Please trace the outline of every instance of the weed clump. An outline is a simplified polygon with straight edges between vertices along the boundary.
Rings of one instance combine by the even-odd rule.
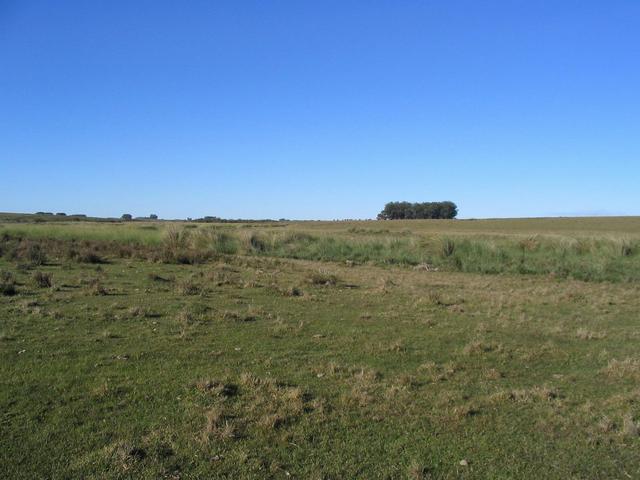
[[[298,287],[294,286],[292,286],[284,291],[285,296],[296,297],[300,297],[304,295],[304,294],[303,290]]]
[[[441,252],[442,257],[446,258],[450,257],[455,253],[456,247],[455,241],[449,238],[442,239]]]
[[[196,382],[195,386],[197,390],[203,393],[207,393],[211,394],[215,396],[226,397],[232,397],[238,393],[238,388],[235,384],[217,380],[208,379],[204,379]]]
[[[88,283],[88,291],[91,295],[98,296],[104,296],[109,295],[109,291],[103,284],[100,279],[94,278],[96,279],[91,279]]]
[[[154,273],[149,273],[148,276],[149,280],[156,282],[169,282],[172,280],[170,279]]]
[[[256,253],[264,253],[267,251],[268,247],[267,241],[263,237],[256,233],[253,233],[249,236],[248,243],[250,250]]]
[[[202,287],[192,278],[188,278],[177,284],[177,289],[178,293],[182,295],[189,296],[198,295],[202,293]]]
[[[498,343],[494,342],[487,342],[481,339],[477,339],[467,344],[463,349],[463,353],[466,355],[475,355],[494,352],[500,352],[502,349],[502,345]]]
[[[50,288],[52,285],[52,277],[51,273],[47,273],[40,271],[35,271],[32,276],[33,283],[38,287],[43,288]]]
[[[606,334],[603,332],[598,332],[590,331],[584,328],[581,328],[577,330],[576,336],[578,339],[585,340],[601,339],[605,338]]]
[[[14,276],[11,272],[7,271],[0,271],[0,294],[7,296],[12,296],[17,294],[16,282]]]
[[[237,239],[232,235],[228,233],[224,232],[216,232],[214,237],[212,246],[214,251],[219,254],[225,254],[229,255],[236,254],[238,250],[238,246]]]
[[[87,247],[77,250],[74,246],[70,246],[67,252],[67,258],[74,261],[78,263],[95,264],[102,264],[107,263],[94,248]]]
[[[165,263],[190,264],[196,264],[204,261],[207,257],[207,251],[203,248],[197,248],[194,244],[194,240],[189,230],[180,230],[176,228],[172,228],[168,230],[166,235],[162,242],[160,258]]]
[[[238,437],[239,433],[231,418],[220,408],[214,408],[206,412],[205,417],[205,425],[202,437],[203,443],[208,443],[212,437],[222,441],[234,439]]]
[[[34,243],[30,243],[27,249],[26,256],[31,265],[38,266],[44,265],[47,261],[47,257],[41,245]]]
[[[309,283],[313,285],[324,286],[334,286],[338,283],[338,279],[336,275],[330,273],[323,270],[319,270],[310,273],[307,278]]]

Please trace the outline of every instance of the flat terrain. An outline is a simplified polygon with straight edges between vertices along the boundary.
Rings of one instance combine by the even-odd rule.
[[[640,304],[639,261],[640,219],[634,218],[370,222],[279,222],[267,224],[106,223],[78,222],[2,224],[0,256],[0,470],[6,478],[367,478],[640,478]]]

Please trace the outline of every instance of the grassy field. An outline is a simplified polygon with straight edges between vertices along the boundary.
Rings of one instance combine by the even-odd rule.
[[[640,478],[640,282],[640,218],[615,218],[381,222],[277,222],[269,224],[117,223],[68,222],[6,223],[0,225],[0,470],[6,478],[298,478],[302,479],[385,478]]]

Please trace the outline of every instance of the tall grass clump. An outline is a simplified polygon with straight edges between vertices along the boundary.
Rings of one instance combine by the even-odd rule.
[[[236,254],[238,251],[238,239],[233,235],[229,233],[225,232],[216,232],[213,240],[212,247],[215,252],[221,254]]]
[[[265,253],[269,250],[269,243],[267,239],[261,234],[256,232],[251,232],[249,236],[246,239],[246,244],[247,248],[250,253],[256,253],[260,254]]]
[[[452,256],[455,252],[455,242],[454,240],[449,238],[442,239],[441,252],[442,257],[447,258]]]
[[[369,262],[381,264],[415,265],[422,260],[423,254],[418,246],[409,239],[392,237],[384,238],[356,238],[325,235],[311,235],[303,233],[295,232],[275,235],[270,240],[268,253],[274,256],[309,260],[365,263]]]
[[[41,244],[36,241],[26,239],[6,237],[3,236],[3,250],[5,258],[12,261],[20,262],[25,265],[30,267],[37,266],[41,266],[47,263],[48,259],[47,253]]]
[[[165,263],[194,264],[204,262],[212,258],[216,255],[226,254],[227,255],[240,253],[239,248],[240,243],[238,237],[230,232],[218,231],[213,229],[193,231],[190,229],[181,229],[173,227],[167,230],[164,237],[161,249],[161,258]],[[249,250],[246,253],[254,253]]]
[[[14,276],[11,272],[2,270],[4,271],[0,271],[0,295],[9,296],[15,295],[17,292],[17,283]]]
[[[38,287],[43,288],[50,288],[52,285],[52,277],[51,273],[44,272],[40,271],[33,272],[32,279],[33,283]]]
[[[636,247],[633,242],[610,239],[585,238],[575,239],[542,239],[535,237],[522,239],[504,238],[461,238],[456,240],[455,252],[449,256],[441,254],[438,265],[444,269],[473,273],[498,274],[502,273],[539,274],[547,274],[562,278],[570,278],[587,281],[640,281],[640,263],[634,252]]]
[[[195,263],[195,253],[191,243],[190,233],[188,230],[180,229],[174,227],[168,229],[165,234],[161,247],[161,258],[166,263],[190,264]]]

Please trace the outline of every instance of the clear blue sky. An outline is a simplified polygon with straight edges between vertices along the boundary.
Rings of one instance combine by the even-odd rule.
[[[388,200],[454,200],[460,207],[460,217],[539,216],[581,214],[640,214],[640,1],[516,1],[160,1],[61,1],[0,0],[0,211],[60,211],[108,216],[157,214],[165,218],[210,215],[251,218],[373,218]]]

